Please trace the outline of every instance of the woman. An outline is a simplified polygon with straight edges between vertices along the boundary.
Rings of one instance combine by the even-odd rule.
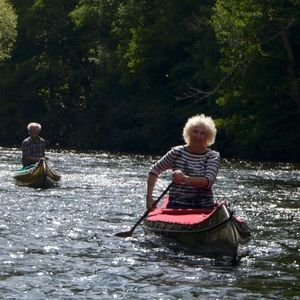
[[[150,168],[147,184],[147,210],[154,210],[153,205],[154,201],[152,196],[157,178],[161,173],[169,169],[173,169],[172,178],[174,183],[169,193],[169,202],[167,208],[212,208],[214,204],[212,186],[216,178],[218,172],[220,161],[220,157],[219,153],[207,148],[214,143],[217,129],[212,118],[201,114],[189,118],[183,129],[183,137],[186,144],[174,147]]]

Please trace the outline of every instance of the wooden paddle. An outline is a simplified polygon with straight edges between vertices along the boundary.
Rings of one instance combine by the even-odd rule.
[[[131,229],[130,231],[116,233],[115,236],[122,237],[131,237],[136,227],[146,218],[150,211],[148,210],[147,210]],[[173,183],[172,181],[167,187],[157,199],[153,204],[153,207],[155,207],[162,198],[169,190],[171,187]]]

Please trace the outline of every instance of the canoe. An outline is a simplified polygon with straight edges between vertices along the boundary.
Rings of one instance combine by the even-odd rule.
[[[46,188],[56,186],[61,177],[61,176],[58,172],[53,170],[45,159],[41,159],[35,164],[25,167],[21,168],[17,170],[13,173],[13,177],[17,185],[33,187],[38,188]]]
[[[225,203],[218,201],[213,209],[170,209],[166,208],[168,200],[167,198],[162,207],[156,209],[149,213],[143,224],[143,228],[146,234],[154,234],[170,242],[176,242],[176,245],[185,250],[189,250],[209,256],[229,256],[235,259],[237,256],[238,246],[248,243],[252,235],[246,222],[239,217],[235,216]]]

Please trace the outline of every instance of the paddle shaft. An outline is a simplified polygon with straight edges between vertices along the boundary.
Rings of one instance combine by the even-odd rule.
[[[154,208],[162,198],[169,190],[172,187],[173,183],[174,182],[171,182],[158,198],[153,204]],[[143,220],[144,219],[146,218],[150,211],[148,210],[147,210],[131,229],[130,232],[132,233],[135,229]]]

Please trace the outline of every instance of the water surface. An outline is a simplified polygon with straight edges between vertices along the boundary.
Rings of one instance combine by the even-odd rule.
[[[216,200],[227,200],[238,214],[246,219],[253,232],[253,237],[249,244],[239,248],[239,261],[235,266],[225,260],[216,260],[176,251],[150,241],[139,226],[132,238],[124,239],[113,236],[117,232],[129,230],[145,211],[145,186],[148,169],[158,157],[116,154],[104,152],[83,153],[73,152],[49,152],[51,165],[63,174],[59,187],[44,190],[15,186],[11,176],[12,172],[19,167],[20,151],[16,149],[0,148],[0,194],[1,208],[0,231],[0,299],[223,299],[300,299],[299,274],[300,166],[295,164],[284,164],[258,163],[243,161],[222,161],[222,166],[215,187]],[[160,194],[170,181],[170,174],[159,178],[156,196]]]

